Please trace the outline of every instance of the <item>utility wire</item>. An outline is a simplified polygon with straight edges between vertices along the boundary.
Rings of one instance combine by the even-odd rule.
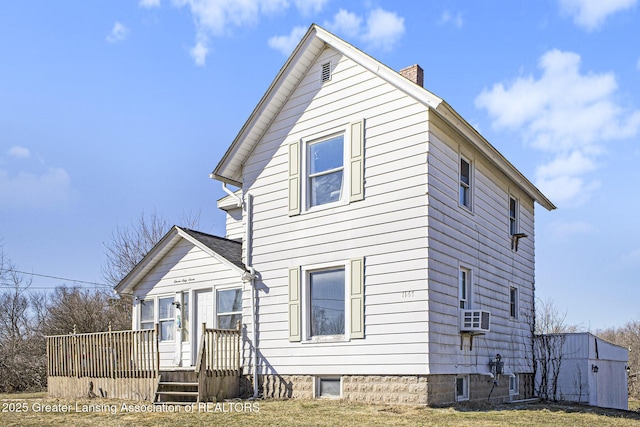
[[[98,286],[109,287],[113,287],[110,285],[101,283],[85,281],[59,277],[54,276],[35,273],[23,272],[25,271],[11,270],[17,273],[28,275],[41,277],[59,280],[69,281],[71,282],[80,283]]]

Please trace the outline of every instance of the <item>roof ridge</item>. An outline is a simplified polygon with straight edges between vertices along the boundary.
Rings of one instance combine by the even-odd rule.
[[[177,227],[184,231],[198,234],[229,242],[241,244],[239,241],[215,235],[200,231],[176,225],[176,227]]]

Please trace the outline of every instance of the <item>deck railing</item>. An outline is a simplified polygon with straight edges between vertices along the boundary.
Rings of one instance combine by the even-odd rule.
[[[156,378],[159,371],[158,333],[157,328],[152,330],[122,331],[113,331],[96,333],[74,334],[46,337],[48,376],[52,377],[129,378]]]
[[[195,367],[195,371],[198,379],[198,402],[206,401],[212,396],[236,397],[239,391],[239,378],[241,367],[240,357],[241,341],[241,325],[239,321],[236,329],[214,329],[206,328],[206,324],[202,324],[202,335]]]
[[[206,324],[202,324],[202,337],[199,349],[197,361],[195,366],[197,372],[204,371],[216,371],[220,373],[231,372],[236,372],[241,369],[240,355],[241,341],[241,325],[239,321],[236,329],[220,329],[206,328]]]

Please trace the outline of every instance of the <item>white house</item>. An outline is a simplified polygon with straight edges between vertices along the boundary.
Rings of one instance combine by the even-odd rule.
[[[627,371],[628,352],[626,348],[612,344],[586,332],[580,333],[554,334],[537,337],[535,342],[537,355],[536,387],[550,398],[609,408],[628,410],[628,375]],[[543,375],[547,377],[543,382]]]
[[[349,400],[441,404],[465,400],[505,400],[529,397],[533,394],[534,203],[550,211],[556,207],[445,101],[422,87],[422,68],[413,65],[399,73],[316,25],[312,25],[274,80],[210,176],[224,183],[229,195],[217,203],[227,214],[227,238],[242,239],[243,286],[242,318],[247,330],[245,372],[249,379],[257,377],[254,391],[268,396],[341,397]],[[205,286],[215,296],[219,289],[239,289],[240,266],[212,256],[208,262],[226,270],[220,277],[211,272]],[[171,286],[175,278],[168,279],[166,292],[187,292]],[[222,319],[214,304],[212,319]],[[182,346],[182,362],[190,360]],[[162,310],[160,293],[155,306]],[[226,183],[240,189],[232,193]]]

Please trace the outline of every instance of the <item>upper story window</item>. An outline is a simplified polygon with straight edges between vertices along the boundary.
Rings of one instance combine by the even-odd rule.
[[[459,197],[459,203],[467,208],[471,209],[471,164],[466,160],[460,157]]]
[[[289,216],[298,215],[317,206],[346,204],[364,199],[364,119],[348,125],[290,142],[288,149],[288,210]]]
[[[309,202],[310,207],[338,201],[342,199],[344,162],[344,135],[340,135],[326,140],[310,143],[308,145],[308,174]]]
[[[217,316],[217,327],[221,329],[236,329],[238,321],[241,321],[242,317],[242,288],[233,288],[235,289],[218,290],[216,294],[216,304],[217,308],[216,312]]]
[[[148,299],[146,300],[140,300],[140,330],[150,329],[154,329],[154,299]]]
[[[516,199],[510,196],[509,201],[509,230],[511,235],[518,234],[518,203]]]
[[[463,268],[459,268],[459,305],[461,309],[466,309],[470,308],[470,283],[471,273],[469,269]]]

